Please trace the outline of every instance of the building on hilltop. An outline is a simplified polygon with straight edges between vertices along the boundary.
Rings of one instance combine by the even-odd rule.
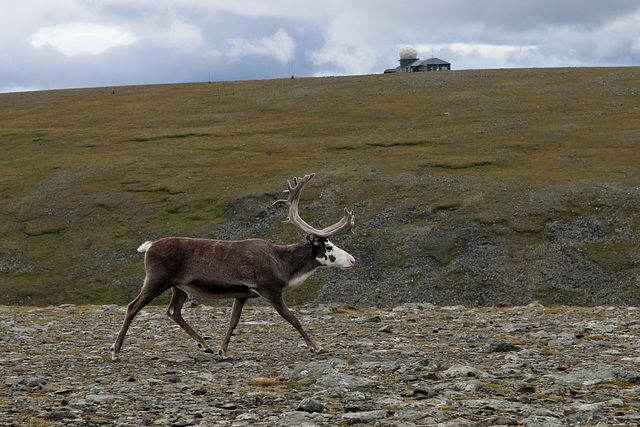
[[[401,49],[399,62],[401,63],[398,67],[385,70],[384,73],[387,74],[401,72],[419,72],[445,70],[451,70],[451,64],[443,60],[434,57],[424,60],[417,59],[417,51],[412,46],[406,46]]]

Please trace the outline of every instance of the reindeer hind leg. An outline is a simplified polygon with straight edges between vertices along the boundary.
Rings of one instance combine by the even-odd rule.
[[[145,282],[139,294],[127,307],[127,311],[121,328],[115,342],[111,348],[112,354],[112,360],[118,360],[121,348],[129,327],[134,318],[140,311],[143,308],[158,296],[164,292],[165,288],[161,287],[152,286],[150,282],[145,277]]]
[[[214,352],[206,341],[196,332],[191,327],[183,318],[181,312],[182,306],[189,296],[186,292],[176,287],[172,288],[172,299],[167,311],[167,315],[173,320],[196,341],[201,348],[204,348],[205,353],[212,353]]]

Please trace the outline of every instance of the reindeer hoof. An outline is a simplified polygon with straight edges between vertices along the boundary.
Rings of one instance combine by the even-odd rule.
[[[204,352],[209,354],[213,354],[215,352],[210,348],[206,348],[204,351]]]
[[[317,354],[329,354],[330,352],[322,347],[319,347],[315,349],[311,348],[311,352]]]
[[[111,358],[112,362],[120,361],[119,352],[117,355],[115,352],[115,346],[112,346],[109,350],[111,353]]]

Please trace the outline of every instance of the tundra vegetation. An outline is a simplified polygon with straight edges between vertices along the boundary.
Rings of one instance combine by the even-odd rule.
[[[102,88],[0,94],[0,193],[0,259],[0,304],[127,303],[138,293],[144,276],[143,257],[135,251],[142,242],[171,235],[223,239],[262,238],[277,244],[298,243],[301,233],[281,224],[283,212],[271,206],[286,178],[314,171],[318,178],[306,195],[311,202],[302,214],[313,226],[322,227],[335,221],[334,212],[352,206],[357,219],[356,236],[338,242],[359,261],[349,274],[323,271],[288,296],[289,304],[313,300],[373,306],[391,306],[406,302],[476,305],[525,304],[535,299],[545,303],[634,305],[640,302],[640,217],[637,209],[640,198],[640,67],[601,68],[477,70],[426,73],[141,86]],[[168,296],[155,301],[166,305]]]

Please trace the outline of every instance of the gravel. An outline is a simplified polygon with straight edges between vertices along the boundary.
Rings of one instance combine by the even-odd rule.
[[[390,426],[436,425],[484,426],[501,425],[547,426],[636,425],[640,422],[640,343],[637,307],[546,307],[536,303],[525,306],[488,308],[403,304],[391,309],[358,309],[346,306],[312,305],[295,308],[309,333],[332,352],[318,356],[308,351],[295,331],[269,307],[247,307],[230,347],[230,359],[205,353],[157,307],[146,308],[135,320],[125,342],[119,363],[110,361],[109,348],[119,328],[125,309],[115,306],[0,307],[0,424],[4,426],[42,425],[185,426],[195,425],[260,426],[329,426],[351,424]],[[199,305],[183,310],[187,321],[217,344],[226,326],[230,308]]]

